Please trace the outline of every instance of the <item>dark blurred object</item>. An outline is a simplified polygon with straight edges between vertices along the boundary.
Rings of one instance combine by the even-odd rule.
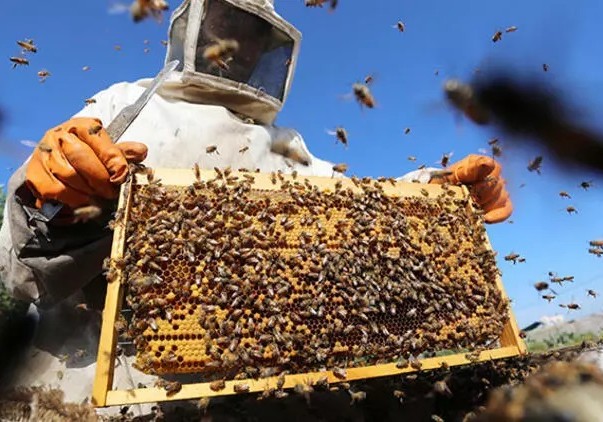
[[[450,80],[445,83],[444,90],[449,102],[471,120],[479,125],[491,124],[497,126],[512,137],[525,137],[544,145],[563,163],[578,165],[603,172],[603,135],[579,123],[580,113],[571,110],[569,98],[560,94],[558,90],[538,79],[513,75],[508,72],[498,71],[483,75],[469,85],[456,80]]]
[[[603,414],[603,373],[597,365],[577,362],[551,362],[541,368],[539,372],[527,378],[524,384],[515,387],[505,386],[493,391],[489,399],[484,412],[478,416],[477,421],[504,422],[537,421],[570,421],[579,422],[600,421]]]

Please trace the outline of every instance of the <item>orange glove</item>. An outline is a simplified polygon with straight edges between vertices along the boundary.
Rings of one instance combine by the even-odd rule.
[[[60,202],[73,209],[95,203],[95,197],[106,199],[115,199],[118,195],[118,186],[125,181],[128,173],[128,161],[139,162],[146,158],[147,148],[144,144],[133,142],[122,142],[114,145],[103,127],[100,119],[77,117],[47,131],[33,153],[26,169],[26,184],[37,199],[36,206],[40,208],[44,201],[53,200]]]
[[[434,178],[429,183],[439,183],[448,182],[454,184],[464,184],[468,186],[471,193],[477,203],[485,211],[485,221],[488,223],[496,223],[504,221],[511,215],[513,208],[509,195],[505,188],[505,180],[500,176],[501,172],[501,168],[500,164],[490,157],[472,154],[450,166],[449,170],[453,173],[447,176]]]

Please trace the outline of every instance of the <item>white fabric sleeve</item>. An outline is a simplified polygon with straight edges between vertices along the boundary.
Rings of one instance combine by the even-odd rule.
[[[429,183],[431,176],[431,172],[440,170],[436,168],[423,168],[425,169],[415,170],[395,179],[400,181],[409,182],[417,181],[420,183]]]

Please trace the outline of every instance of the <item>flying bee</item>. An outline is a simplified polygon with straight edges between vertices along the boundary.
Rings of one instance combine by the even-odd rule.
[[[583,188],[584,190],[588,190],[591,186],[592,187],[593,182],[592,180],[590,181],[585,181],[581,182],[579,186]]]
[[[418,159],[414,156],[408,156],[407,159],[412,162],[414,162]]]
[[[374,80],[374,76],[372,75],[367,75],[364,79],[364,84],[367,85],[371,84]]]
[[[215,66],[223,70],[229,70],[229,67],[228,63],[233,60],[233,56],[239,49],[239,42],[233,39],[217,39],[215,43],[211,44],[204,49],[203,54],[204,59],[211,62]]]
[[[90,66],[83,66],[82,69],[82,71],[88,71],[90,70]]]
[[[13,62],[13,69],[17,67],[19,65],[29,65],[29,60],[25,58],[21,57],[10,57],[9,61]]]
[[[436,381],[433,386],[433,390],[438,394],[443,395],[448,397],[452,397],[453,395],[452,391],[450,389],[447,384],[447,379],[443,379],[445,380]]]
[[[491,39],[495,43],[501,40],[502,38],[503,32],[498,30],[498,31],[495,32]]]
[[[544,63],[542,64],[542,68],[544,72],[548,72],[549,68],[548,64]]]
[[[348,170],[348,165],[344,163],[339,163],[341,164],[337,164],[332,167],[333,172],[344,173]]]
[[[501,157],[502,155],[502,148],[498,145],[492,145],[491,149],[493,157]]]
[[[347,132],[344,127],[339,126],[333,131],[327,131],[328,134],[336,137],[336,139],[340,142],[347,148],[348,146],[348,137]]]
[[[543,156],[538,156],[529,162],[529,163],[527,167],[528,171],[532,172],[535,171],[540,175],[541,173],[541,165],[543,160]]]
[[[555,299],[556,296],[554,295],[543,295],[542,298],[546,300],[547,300],[550,304],[551,300]]]
[[[304,2],[306,7],[324,7],[322,6],[330,0],[305,0],[305,2]]]
[[[588,289],[587,291],[587,295],[589,296],[593,296],[591,297],[596,298],[598,294],[597,292],[591,289]]]
[[[394,390],[393,393],[394,397],[396,397],[399,401],[402,404],[406,395],[403,391],[399,390]]]
[[[354,403],[363,401],[366,397],[366,392],[362,391],[358,391],[354,392],[350,390],[348,390],[349,395],[350,393],[351,400],[350,405],[353,405]]]
[[[46,81],[45,80],[52,74],[49,71],[45,70],[41,70],[37,72],[37,76],[41,79],[38,80],[42,83]]]
[[[445,168],[449,163],[450,157],[454,154],[451,152],[449,153],[444,153],[440,161],[440,165]]]
[[[365,106],[369,108],[374,108],[375,104],[375,100],[369,88],[366,84],[359,83],[355,83],[352,87],[353,94],[361,106]]]
[[[598,256],[596,257],[600,257],[603,256],[603,249],[595,248],[589,248],[588,251],[589,253]]]
[[[475,123],[479,125],[484,125],[490,122],[491,117],[488,111],[480,102],[477,98],[473,89],[471,86],[453,78],[452,80],[447,80],[444,84],[444,92],[447,99],[451,104],[454,107]]]
[[[162,12],[163,12],[169,9],[169,4],[164,0],[134,0],[130,7],[130,14],[134,22],[136,23],[140,22],[146,18],[150,15],[159,23],[163,22],[162,21]]]
[[[198,181],[196,182],[201,182],[201,177],[200,168],[197,162],[196,164],[195,162],[194,167],[194,171],[195,179]]]
[[[404,134],[406,135],[410,133],[411,129],[408,127],[407,126],[404,130]]]
[[[519,254],[512,252],[511,253],[505,256],[504,259],[506,261],[511,261],[515,264],[516,264],[518,259],[521,257]]]
[[[84,207],[76,208],[73,212],[73,223],[81,222],[85,223],[91,220],[98,218],[102,213],[102,209],[95,205],[89,205]]]
[[[547,282],[541,281],[536,283],[534,285],[535,289],[540,292],[549,288],[549,284]]]
[[[37,48],[34,43],[35,42],[31,39],[27,39],[29,40],[21,41],[17,41],[17,44],[22,48],[24,53],[27,52],[35,53],[37,52]]]
[[[210,145],[206,147],[206,152],[207,154],[211,154],[215,152],[219,155],[218,149],[216,145]]]
[[[566,305],[567,309],[572,310],[577,310],[581,309],[580,305],[576,303],[570,303]]]
[[[509,33],[517,31],[517,26],[511,26],[505,29],[506,34],[507,33]]]
[[[591,240],[590,242],[589,240],[589,245],[593,247],[599,248],[603,248],[603,240]]]
[[[89,99],[85,99],[84,101],[86,105],[90,105],[96,103],[96,99],[92,98],[87,98]]]
[[[405,25],[402,21],[398,20],[396,24],[391,27],[396,28],[397,28],[399,32],[404,32],[405,30]]]
[[[559,191],[559,196],[563,198],[566,198],[571,199],[571,197],[569,193],[565,191],[561,191],[560,193]]]
[[[573,213],[577,213],[577,212],[576,208],[572,206],[568,206],[567,208],[566,206],[566,212],[571,215]]]

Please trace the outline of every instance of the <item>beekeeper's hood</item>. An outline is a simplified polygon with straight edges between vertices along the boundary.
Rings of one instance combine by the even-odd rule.
[[[166,62],[176,59],[180,60],[181,79],[179,86],[168,84],[170,92],[188,101],[220,105],[264,124],[271,124],[282,107],[290,88],[296,64],[301,38],[301,33],[276,13],[273,6],[274,0],[186,0],[173,12],[169,30],[169,40]],[[236,41],[238,47],[232,56],[226,55],[222,65],[215,60],[206,59],[207,48],[225,40]]]

